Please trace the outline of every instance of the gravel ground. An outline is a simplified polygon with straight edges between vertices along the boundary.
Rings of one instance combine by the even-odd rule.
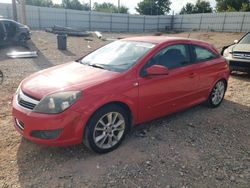
[[[85,146],[81,145],[62,148],[44,146],[32,143],[22,138],[14,129],[11,114],[11,98],[21,80],[36,71],[73,60],[106,43],[95,38],[89,43],[82,38],[68,37],[68,51],[60,51],[56,49],[56,35],[34,30],[31,41],[27,45],[32,50],[37,50],[40,57],[32,59],[10,59],[6,57],[6,53],[13,50],[26,50],[22,47],[8,47],[0,49],[0,69],[4,75],[4,79],[0,86],[0,170],[0,187],[135,187],[178,187],[182,188],[191,187],[249,187],[250,181],[250,75],[235,72],[231,77],[224,102],[219,108],[211,109],[199,105],[181,112],[137,126],[132,131],[126,138],[121,146],[116,150],[108,154],[100,155],[90,152]],[[176,36],[181,36],[205,40],[214,44],[218,49],[243,35],[242,33],[207,33],[194,32],[188,33],[169,34]],[[104,34],[107,38],[132,36],[140,34]]]

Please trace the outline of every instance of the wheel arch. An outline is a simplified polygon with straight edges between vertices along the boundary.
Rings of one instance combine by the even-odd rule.
[[[224,77],[222,77],[215,82],[214,85],[219,81],[223,81],[224,82],[226,86],[226,90],[227,90],[228,84],[228,79],[223,76]]]
[[[224,73],[222,74],[213,81],[209,91],[210,94],[212,90],[216,83],[221,80],[226,84],[226,90],[228,85],[229,72],[228,74]]]
[[[131,109],[128,104],[125,103],[120,101],[111,101],[113,102],[108,102],[102,105],[95,109],[93,113],[91,114],[86,122],[86,123],[82,131],[82,137],[81,139],[86,146],[90,148],[90,144],[87,138],[88,126],[87,126],[89,123],[91,119],[97,111],[110,105],[116,105],[122,108],[128,113],[129,123],[128,131],[130,131],[133,125],[133,113]]]
[[[128,104],[125,103],[120,101],[112,101],[114,102],[110,102],[103,105],[99,108],[96,110],[98,110],[105,107],[109,105],[116,105],[124,109],[127,113],[129,120],[130,124],[129,129],[130,130],[133,124],[133,113]]]
[[[107,106],[112,105],[116,105],[124,109],[127,113],[129,120],[130,124],[129,122],[129,131],[130,131],[133,125],[134,119],[134,115],[132,110],[129,105],[124,102],[120,101],[110,101],[112,102],[108,102],[104,104],[103,104],[94,110],[94,111],[88,119],[86,123],[86,125],[88,124],[90,120],[97,111],[101,109],[106,107]],[[84,131],[85,133],[85,130],[87,126],[85,126]]]
[[[218,81],[222,80],[226,85],[226,89],[227,91],[228,83],[228,78],[226,76],[223,76],[219,77],[220,78],[214,80],[211,86],[208,91],[206,98],[208,99],[214,87]]]

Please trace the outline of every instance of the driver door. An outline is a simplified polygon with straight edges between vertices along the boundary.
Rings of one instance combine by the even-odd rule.
[[[155,64],[166,66],[169,70],[169,75],[162,75],[148,76],[140,77],[139,82],[139,122],[148,121],[162,116],[176,111],[191,105],[197,100],[195,97],[195,93],[198,88],[198,75],[193,65],[190,62],[189,44],[174,44],[176,45],[171,45],[164,48],[157,53],[155,55],[149,62],[145,64],[141,71],[145,71],[149,67]]]
[[[5,44],[7,37],[7,33],[5,28],[3,22],[0,21],[0,45],[1,45]]]
[[[5,27],[7,35],[7,41],[11,42],[14,38],[16,34],[17,28],[16,24],[14,22],[10,21],[4,21],[3,23]]]

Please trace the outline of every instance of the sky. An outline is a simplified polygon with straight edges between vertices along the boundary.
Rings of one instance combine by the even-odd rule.
[[[171,5],[171,15],[173,10],[174,12],[175,13],[179,13],[181,9],[187,2],[194,3],[198,0],[171,0],[172,4]],[[129,8],[129,12],[132,14],[136,13],[136,12],[135,8],[140,1],[143,1],[141,0],[120,0],[121,4]],[[112,3],[116,5],[118,4],[118,0],[91,0],[93,6],[94,2],[102,3],[104,2],[108,2]],[[215,0],[208,0],[212,6],[213,8],[216,5]],[[12,0],[0,0],[0,3],[11,3]],[[61,2],[61,0],[51,0],[55,3],[60,4]],[[87,3],[90,1],[88,0],[83,0],[85,1],[83,2]],[[78,0],[81,2],[84,1],[82,0]]]

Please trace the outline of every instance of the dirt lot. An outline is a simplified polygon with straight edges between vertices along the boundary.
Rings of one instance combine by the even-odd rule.
[[[250,183],[250,75],[234,73],[229,80],[229,85],[225,100],[218,109],[210,109],[200,105],[192,108],[136,127],[126,138],[122,145],[115,151],[104,155],[100,155],[90,152],[86,147],[81,145],[64,148],[53,148],[32,143],[22,138],[14,129],[11,114],[11,98],[21,80],[27,76],[39,70],[70,61],[106,43],[97,39],[90,43],[91,48],[87,48],[88,44],[83,38],[68,37],[68,51],[63,52],[56,49],[56,35],[35,31],[29,44],[30,49],[38,51],[39,57],[32,59],[8,59],[5,54],[12,50],[26,50],[21,47],[8,47],[0,49],[0,69],[5,75],[4,80],[0,87],[0,183],[0,187],[183,187],[249,187]],[[242,34],[236,33],[202,33],[194,32],[190,34],[188,33],[171,34],[177,36],[182,36],[205,40],[211,42],[218,48],[231,42],[235,39],[239,39]],[[108,37],[121,37],[133,34],[104,34]]]

